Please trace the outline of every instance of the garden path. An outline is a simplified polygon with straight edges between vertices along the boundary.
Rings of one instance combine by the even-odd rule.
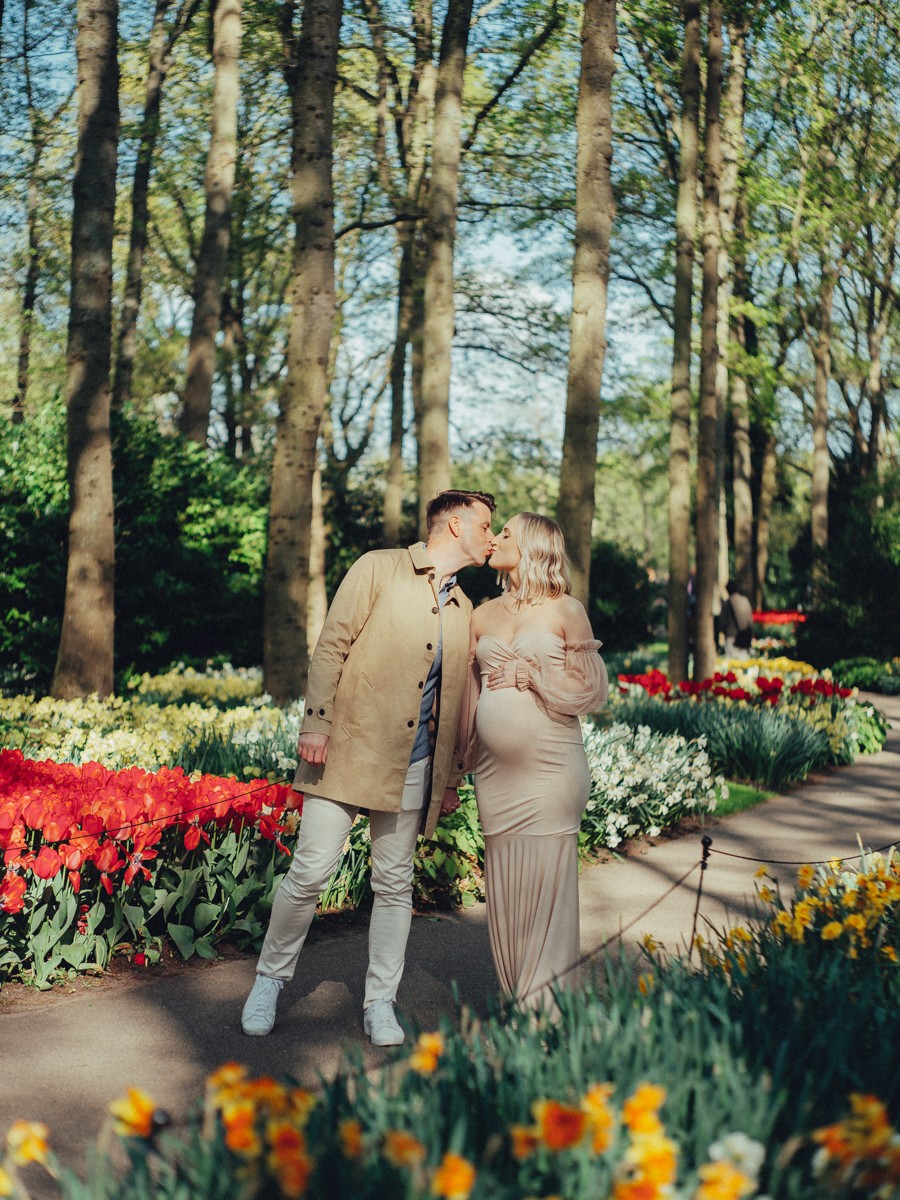
[[[204,1076],[227,1059],[242,1061],[254,1073],[289,1073],[308,1086],[337,1072],[345,1051],[354,1046],[366,1066],[375,1066],[387,1056],[361,1040],[360,1010],[368,942],[364,922],[324,923],[310,939],[298,977],[281,998],[277,1027],[269,1038],[246,1038],[240,1033],[240,1009],[252,981],[254,960],[245,956],[145,971],[119,968],[104,979],[42,994],[6,987],[0,997],[0,1133],[18,1116],[44,1121],[51,1127],[51,1141],[64,1164],[82,1168],[85,1148],[99,1130],[108,1104],[131,1084],[145,1089],[178,1120],[201,1093]],[[893,723],[884,751],[822,776],[761,806],[707,825],[713,848],[705,875],[699,930],[741,922],[753,900],[756,863],[728,855],[802,862],[858,854],[857,837],[869,848],[900,842],[900,697],[876,699]],[[690,940],[702,848],[699,834],[644,842],[627,856],[589,867],[581,876],[582,951],[589,955],[621,931],[625,945],[635,946],[646,932],[675,952]],[[435,1028],[440,1014],[454,1011],[454,994],[478,1012],[485,1012],[494,986],[483,906],[449,915],[417,917],[413,925],[399,1007],[422,1029]],[[57,1194],[35,1168],[27,1169],[36,1200]],[[770,866],[771,874],[790,889],[796,866]],[[694,866],[686,883],[665,894]]]

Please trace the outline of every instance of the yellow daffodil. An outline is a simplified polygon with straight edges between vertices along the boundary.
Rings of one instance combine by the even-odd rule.
[[[720,1161],[701,1166],[698,1173],[701,1182],[694,1194],[693,1200],[741,1200],[745,1197],[751,1196],[756,1189],[755,1181],[728,1161]]]
[[[48,1151],[48,1127],[43,1123],[24,1120],[15,1120],[7,1133],[6,1144],[13,1163],[18,1166],[34,1163],[42,1164],[46,1162]]]
[[[114,1119],[116,1132],[123,1137],[149,1138],[153,1129],[154,1101],[142,1090],[129,1087],[127,1096],[110,1103],[109,1110]]]

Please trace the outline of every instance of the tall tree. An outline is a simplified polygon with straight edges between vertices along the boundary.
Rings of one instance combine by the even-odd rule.
[[[125,281],[119,323],[112,396],[113,411],[120,411],[131,398],[137,327],[142,295],[144,261],[148,242],[150,181],[155,149],[158,138],[163,87],[171,65],[173,50],[178,39],[188,27],[202,0],[181,0],[170,29],[166,25],[166,16],[174,0],[156,0],[148,47],[148,64],[144,103],[131,191],[131,228]]]
[[[211,106],[210,137],[205,180],[206,205],[203,234],[196,268],[193,291],[194,304],[180,429],[186,437],[205,445],[208,431],[216,357],[215,340],[220,328],[224,271],[228,254],[232,200],[237,152],[237,132],[242,26],[241,0],[211,0],[212,18],[212,52],[215,74]]]
[[[442,36],[436,82],[431,171],[425,225],[422,406],[418,424],[419,461],[418,465],[419,527],[424,533],[424,508],[429,497],[450,485],[449,430],[449,402],[454,315],[454,246],[457,221],[463,84],[473,0],[449,0]]]
[[[308,666],[307,607],[314,478],[317,464],[317,441],[328,392],[328,367],[335,299],[334,265],[333,118],[342,0],[305,0],[299,36],[293,31],[297,0],[284,0],[281,16],[285,61],[285,75],[291,97],[292,137],[291,169],[295,238],[287,371],[279,412],[271,492],[264,617],[264,680],[266,690],[280,705],[303,694]]]
[[[113,687],[114,616],[114,526],[110,429],[110,384],[112,263],[119,125],[117,36],[118,0],[78,0],[76,50],[78,66],[78,138],[74,178],[71,247],[71,291],[66,376],[69,506],[68,566],[61,636],[52,685],[53,696],[65,698],[110,694]]]
[[[668,665],[670,678],[680,680],[688,675],[688,587],[689,583],[691,488],[690,476],[691,426],[691,338],[693,319],[693,269],[696,239],[700,93],[700,40],[701,24],[699,0],[682,0],[683,45],[679,131],[679,174],[676,223],[675,293],[673,303],[673,355],[669,452],[669,516]]]
[[[722,6],[720,0],[710,0],[708,11],[704,148],[701,322],[701,351],[697,451],[696,552],[697,563],[694,677],[699,680],[709,678],[714,672],[716,651],[714,623],[719,582],[719,539],[723,414],[718,375],[719,365],[718,327],[720,234],[720,184],[722,172],[721,107],[723,42],[722,33]]]
[[[585,0],[581,33],[582,53],[576,124],[577,140],[576,223],[570,344],[565,427],[557,515],[565,536],[572,569],[573,594],[586,605],[588,600],[601,384],[606,345],[605,335],[610,241],[615,209],[611,173],[613,147],[612,92],[616,45],[616,0]]]

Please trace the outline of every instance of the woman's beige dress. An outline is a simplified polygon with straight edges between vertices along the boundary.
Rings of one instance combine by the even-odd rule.
[[[579,915],[577,841],[581,817],[590,793],[590,774],[577,715],[601,708],[607,699],[607,676],[597,641],[569,645],[553,633],[535,631],[519,634],[511,646],[485,635],[477,641],[475,678],[482,684],[475,706],[475,791],[485,838],[485,875],[489,935],[496,972],[503,991],[534,1007],[548,1001],[550,983],[573,984],[579,957]],[[492,689],[483,684],[488,672],[515,658],[517,686]]]

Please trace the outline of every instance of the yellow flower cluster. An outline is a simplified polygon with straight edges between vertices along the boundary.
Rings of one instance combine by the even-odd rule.
[[[13,697],[0,697],[0,719],[7,727],[5,745],[22,747],[35,756],[61,762],[96,761],[113,770],[133,766],[148,770],[171,764],[173,756],[182,745],[196,743],[206,730],[212,729],[226,737],[252,729],[274,732],[283,718],[277,709],[242,707],[220,710],[195,703],[180,705],[146,704],[133,698],[115,697],[65,701],[21,695]]]
[[[832,1190],[866,1196],[872,1200],[894,1200],[900,1193],[900,1133],[891,1126],[884,1104],[874,1096],[853,1094],[851,1098],[851,1114],[844,1120],[816,1131],[812,1138],[819,1146],[813,1165],[817,1176]]]
[[[250,1177],[268,1176],[276,1182],[281,1195],[293,1200],[306,1192],[313,1167],[313,1161],[308,1149],[305,1130],[309,1117],[317,1102],[314,1096],[304,1089],[287,1086],[268,1076],[249,1079],[245,1068],[235,1063],[227,1063],[207,1079],[205,1132],[211,1137],[218,1116],[224,1133],[225,1144],[241,1161],[242,1170]]]
[[[9,1128],[6,1139],[4,1156],[0,1162],[0,1197],[27,1196],[16,1168],[33,1163],[41,1164],[55,1176],[56,1170],[48,1145],[48,1129],[44,1123],[17,1119]]]
[[[822,941],[835,943],[848,958],[857,959],[861,950],[873,950],[888,961],[897,962],[896,936],[898,916],[900,912],[900,856],[894,851],[886,858],[880,855],[866,856],[861,872],[846,870],[838,860],[824,868],[802,867],[798,873],[798,892],[790,906],[784,906],[778,893],[765,885],[758,888],[760,899],[772,908],[771,926],[779,938],[802,944],[809,937],[818,936]]]
[[[717,659],[716,670],[725,673],[732,671],[737,675],[742,686],[744,682],[742,675],[748,681],[754,681],[759,674],[769,677],[779,677],[789,685],[805,677],[817,674],[816,669],[810,664],[800,660],[793,660],[783,656],[775,658]],[[831,679],[831,672],[827,670],[817,673],[826,678]]]
[[[622,1157],[615,1170],[612,1200],[663,1200],[673,1194],[678,1164],[678,1147],[667,1135],[659,1114],[666,1097],[665,1088],[644,1082],[623,1103],[619,1120],[610,1102],[614,1091],[612,1083],[597,1083],[589,1088],[577,1106],[546,1098],[532,1104],[533,1124],[513,1125],[509,1130],[512,1155],[520,1161],[542,1150],[554,1153],[581,1148],[600,1155],[614,1145],[619,1125],[627,1139]],[[726,1157],[700,1167],[698,1186],[692,1200],[742,1200],[756,1192],[756,1179]]]
[[[148,673],[128,678],[127,689],[137,696],[152,696],[155,702],[166,704],[181,704],[194,701],[207,705],[222,706],[249,702],[262,696],[262,671],[258,668],[235,668],[227,664],[221,668],[201,671],[179,664],[166,672],[153,675]]]

